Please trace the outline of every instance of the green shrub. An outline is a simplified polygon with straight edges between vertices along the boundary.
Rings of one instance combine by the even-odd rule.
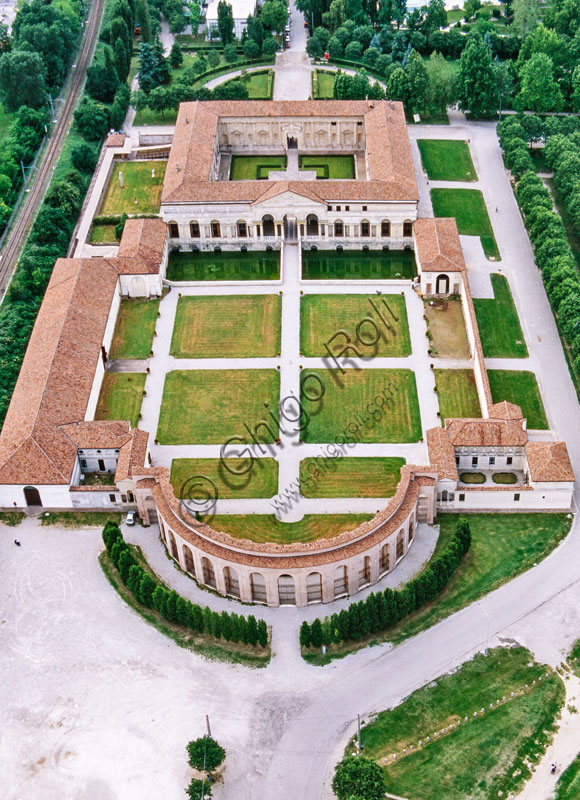
[[[195,740],[189,742],[187,746],[188,758],[188,763],[192,768],[210,773],[220,766],[225,759],[226,753],[224,749],[210,736],[206,735]]]

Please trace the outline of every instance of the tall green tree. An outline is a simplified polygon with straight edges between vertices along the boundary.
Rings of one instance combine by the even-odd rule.
[[[426,107],[428,86],[429,80],[427,70],[424,61],[417,51],[413,49],[409,56],[406,67],[406,72],[408,85],[407,90],[407,106],[412,113],[423,113]]]
[[[141,42],[150,42],[152,37],[151,23],[151,19],[147,0],[137,0],[136,4],[135,15],[136,21],[139,25],[139,29]]]
[[[490,116],[496,112],[498,104],[497,91],[497,78],[493,65],[490,49],[480,36],[476,35],[469,40],[461,55],[459,64],[457,88],[460,108],[476,117],[483,117]]]
[[[513,20],[512,27],[514,31],[519,37],[523,38],[533,31],[538,24],[539,20],[539,5],[538,0],[513,0]]]
[[[130,71],[130,55],[123,40],[120,38],[115,41],[113,52],[114,56],[114,66],[120,81],[126,82]]]
[[[428,80],[426,103],[428,113],[432,115],[439,115],[445,113],[446,109],[456,102],[456,74],[452,63],[448,62],[441,53],[433,52],[426,65]]]
[[[234,22],[232,6],[224,0],[219,0],[218,7],[218,11],[217,26],[220,38],[223,44],[226,45],[234,40]]]
[[[260,12],[260,19],[265,28],[280,33],[283,31],[288,19],[288,9],[285,2],[281,0],[266,0]]]
[[[560,111],[563,105],[563,97],[559,86],[554,77],[553,64],[551,58],[544,53],[536,53],[526,63],[521,72],[521,91],[515,102],[517,109],[526,109],[539,112]]]
[[[39,108],[47,102],[45,77],[46,69],[42,59],[38,53],[25,51],[13,51],[4,53],[0,57],[0,96],[6,111],[14,111],[25,105],[34,108]]]
[[[347,756],[337,765],[332,783],[333,790],[339,800],[350,800],[357,798],[368,800],[383,800],[386,789],[382,769],[375,761],[359,756]]]

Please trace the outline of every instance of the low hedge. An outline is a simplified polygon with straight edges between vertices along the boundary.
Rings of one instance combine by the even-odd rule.
[[[202,85],[206,83],[211,79],[222,75],[226,75],[237,70],[244,69],[245,67],[260,66],[268,66],[275,63],[275,57],[267,59],[263,58],[251,59],[241,59],[225,67],[219,67],[208,70],[197,77],[194,85]]]

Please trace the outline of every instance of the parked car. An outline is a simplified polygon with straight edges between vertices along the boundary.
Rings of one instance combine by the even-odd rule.
[[[125,522],[128,526],[132,526],[135,525],[136,519],[136,513],[133,511],[129,511],[126,517]]]

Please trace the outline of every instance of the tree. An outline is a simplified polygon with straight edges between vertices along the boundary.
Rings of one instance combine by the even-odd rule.
[[[320,619],[316,618],[311,625],[311,645],[314,647],[321,647],[322,643],[322,627]]]
[[[279,50],[278,45],[276,41],[272,36],[267,36],[269,37],[265,37],[262,46],[262,54],[268,57],[272,56]]]
[[[496,75],[497,89],[498,93],[500,118],[502,109],[506,101],[510,101],[513,95],[515,83],[515,77],[513,73],[513,61],[508,62],[496,60],[494,63],[494,68]]]
[[[181,67],[183,63],[183,54],[179,44],[176,40],[172,46],[170,53],[169,60],[172,67],[177,68]]]
[[[240,80],[234,79],[218,86],[212,91],[212,98],[218,100],[249,100],[249,94],[247,86]]]
[[[399,65],[392,71],[387,84],[387,97],[393,100],[404,102],[406,101],[408,89],[408,80],[406,72]]]
[[[208,67],[211,69],[216,69],[219,65],[221,60],[220,55],[216,48],[209,51],[207,59]]]
[[[127,80],[130,70],[130,56],[124,42],[120,37],[115,42],[113,50],[114,56],[114,61],[115,69],[120,81],[124,82]]]
[[[147,43],[143,43],[140,48],[139,59],[138,81],[141,90],[147,94],[157,85],[156,76],[156,66],[157,68],[156,58],[151,44]]]
[[[256,41],[252,39],[246,39],[243,45],[243,51],[246,58],[250,59],[255,59],[259,57],[260,53],[260,48]]]
[[[429,0],[426,9],[424,20],[422,26],[422,31],[427,35],[441,28],[447,27],[447,17],[444,0]]]
[[[136,22],[139,24],[139,30],[141,42],[150,42],[152,34],[151,29],[151,21],[148,4],[147,0],[137,0],[136,4],[135,13]]]
[[[363,49],[362,44],[357,41],[353,41],[348,43],[345,49],[344,54],[345,58],[351,60],[358,60],[362,57]]]
[[[212,789],[210,784],[206,781],[205,782],[199,779],[192,778],[186,792],[190,800],[201,800],[204,798],[211,798],[212,794]]]
[[[160,113],[163,119],[165,111],[166,111],[174,105],[172,94],[171,94],[166,87],[158,86],[150,92],[147,98],[147,106],[155,113]]]
[[[261,20],[253,15],[249,15],[246,22],[247,26],[246,31],[247,39],[255,41],[259,48],[261,49],[264,38],[264,29]]]
[[[563,107],[563,99],[561,90],[554,78],[552,59],[544,53],[535,53],[525,64],[521,72],[521,91],[515,102],[519,110],[527,109],[539,112],[558,111]]]
[[[191,741],[187,744],[188,762],[191,767],[198,770],[204,770],[209,773],[213,772],[218,767],[219,767],[225,758],[227,752],[211,737],[207,735]]]
[[[264,620],[260,619],[258,622],[258,644],[263,648],[267,647],[268,641],[268,633],[267,626]]]
[[[571,100],[573,109],[577,112],[580,111],[580,64],[575,67],[572,76],[572,91]]]
[[[281,0],[267,0],[262,7],[260,14],[260,18],[265,28],[272,30],[278,33],[282,32],[288,20],[288,9],[285,2]]]
[[[491,116],[497,109],[497,77],[493,67],[490,49],[479,35],[474,35],[468,42],[461,55],[459,65],[457,85],[460,108],[476,117]]]
[[[310,627],[307,621],[303,621],[300,628],[299,635],[299,639],[301,647],[309,647],[311,643],[311,636]]]
[[[363,60],[365,65],[371,69],[375,67],[379,57],[381,55],[378,49],[373,47],[369,47],[364,54]]]
[[[539,5],[538,0],[514,0],[513,5],[513,18],[512,27],[517,35],[522,39],[532,32],[538,24],[539,18]]]
[[[383,800],[386,789],[382,771],[376,762],[359,755],[358,757],[347,756],[337,765],[332,783],[333,790],[339,800],[352,800],[352,798],[360,798],[366,800]]]
[[[190,13],[190,20],[191,32],[194,36],[197,35],[201,21],[202,14],[200,4],[197,2],[190,2],[188,6]]]
[[[439,115],[445,113],[447,107],[453,105],[456,99],[456,76],[454,66],[439,53],[433,52],[426,65],[428,81],[426,96],[426,107],[429,115]]]
[[[88,141],[95,141],[104,137],[109,129],[110,125],[110,120],[109,111],[107,107],[87,97],[83,97],[77,109],[74,114],[74,119],[75,125],[80,134]]]
[[[47,100],[45,85],[46,69],[42,59],[38,53],[25,51],[14,51],[5,53],[0,56],[0,94],[5,111],[15,111],[23,105],[38,108],[45,104]]]
[[[224,57],[227,62],[232,64],[237,62],[238,58],[237,49],[235,44],[231,43],[224,47]]]
[[[416,113],[423,112],[426,106],[428,83],[428,74],[423,60],[417,51],[412,50],[407,61],[406,71],[408,84],[407,93],[407,103],[411,112]]]
[[[105,46],[103,59],[98,61],[88,68],[87,73],[86,92],[95,100],[105,103],[112,103],[119,81],[117,73],[113,63],[111,49]]]
[[[343,47],[340,41],[336,36],[332,36],[328,43],[328,48],[327,48],[331,58],[341,58],[343,54]]]
[[[224,46],[230,43],[234,40],[234,23],[232,6],[224,0],[219,0],[218,7],[217,29],[221,40]]]

